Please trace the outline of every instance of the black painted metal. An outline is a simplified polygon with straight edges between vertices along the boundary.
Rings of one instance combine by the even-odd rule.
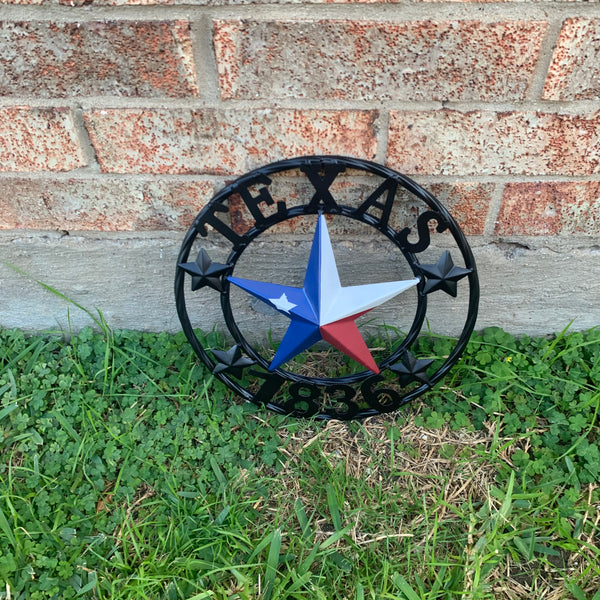
[[[295,158],[273,163],[242,176],[219,192],[199,214],[184,239],[178,256],[175,283],[176,306],[183,330],[193,349],[212,372],[239,395],[278,413],[323,418],[352,419],[394,410],[427,391],[447,373],[463,352],[475,325],[479,296],[479,286],[474,258],[464,235],[445,207],[427,191],[405,176],[379,164],[358,159],[334,156],[314,156]],[[281,222],[301,215],[333,214],[362,222],[375,228],[400,250],[415,276],[420,276],[417,307],[412,326],[403,341],[389,356],[379,363],[380,376],[368,371],[337,377],[309,377],[281,369],[269,373],[268,362],[254,346],[245,339],[235,320],[229,297],[230,285],[228,279],[246,248],[268,229]],[[422,329],[427,310],[427,296],[438,291],[452,297],[464,280],[469,284],[468,308],[462,331],[451,353],[434,373],[427,373],[432,361],[414,357],[411,351]],[[224,321],[236,344],[229,349],[206,350],[194,332],[187,310],[185,292],[186,273],[192,280],[192,292],[207,286],[219,295]],[[348,169],[380,177],[383,181],[359,208],[338,204],[329,189],[335,178]],[[302,205],[289,207],[282,201],[275,203],[268,190],[271,175],[298,171],[302,172],[313,187],[313,195]],[[412,228],[395,231],[388,222],[397,187],[405,189],[426,205],[426,210],[418,216],[415,226],[418,237],[416,242],[407,241]],[[449,252],[444,252],[436,264],[421,264],[417,255],[429,247],[431,235],[428,224],[434,218],[437,233],[449,232],[461,254],[465,267],[455,267]],[[188,256],[197,238],[207,236],[207,223],[232,247],[225,264],[214,263],[202,248],[193,263]],[[218,219],[218,214],[228,212],[228,200],[238,194],[256,222],[242,236]],[[245,373],[261,384],[254,392],[243,386],[239,380]],[[262,203],[276,207],[274,214],[265,217],[259,207]],[[263,184],[258,197],[253,197],[248,189],[255,184]],[[367,211],[374,206],[381,214],[377,218]]]

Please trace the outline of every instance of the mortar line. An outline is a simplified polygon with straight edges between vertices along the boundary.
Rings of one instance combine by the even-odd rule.
[[[179,245],[181,241],[181,234],[185,229],[166,230],[162,229],[150,230],[125,230],[90,230],[72,230],[73,236],[66,241],[71,243],[78,233],[91,237],[103,237],[146,238],[150,240],[157,238],[170,238],[178,236],[176,240]],[[536,239],[540,242],[547,240],[559,240],[570,245],[571,241],[575,243],[587,242],[591,246],[598,246],[597,236],[593,236],[581,234],[527,235],[507,234],[503,236],[482,234],[482,235],[469,234],[469,239],[486,240],[487,243],[500,243],[511,240],[528,239],[532,240]],[[46,230],[31,228],[13,228],[9,229],[0,229],[0,239],[17,237],[21,234],[28,232],[35,235],[50,234],[56,234],[57,239],[63,237],[55,230]],[[270,235],[275,235],[281,240],[296,240],[299,234],[277,233]],[[356,239],[365,239],[361,233],[348,233],[344,235],[356,236]],[[306,233],[303,238],[310,240],[312,236]]]
[[[81,106],[77,105],[70,108],[73,116],[74,128],[88,169],[99,172],[100,168],[95,150],[88,131]]]
[[[37,181],[66,181],[74,179],[92,181],[156,182],[179,183],[204,181],[218,185],[242,174],[215,175],[199,173],[195,174],[127,173],[119,173],[103,172],[94,168],[85,167],[64,172],[42,171],[35,172],[15,171],[0,172],[0,181],[15,179]],[[600,183],[600,174],[583,175],[457,175],[417,174],[405,173],[409,178],[422,185],[467,183],[474,184],[494,184],[498,186],[503,186],[508,183],[520,184],[525,183],[546,183],[550,184],[569,183]],[[354,177],[353,180],[362,181],[361,177]]]
[[[389,123],[390,117],[389,110],[383,108],[379,111],[379,115],[376,124],[379,130],[376,139],[377,141],[376,156],[372,159],[381,164],[386,164],[389,138],[389,131],[390,127]]]
[[[548,20],[548,25],[540,46],[540,50],[538,58],[527,94],[527,100],[534,101],[542,101],[543,90],[551,63],[552,63],[555,48],[557,44],[564,19],[556,19]]]
[[[504,3],[491,4],[470,2],[464,5],[460,5],[453,2],[440,2],[435,5],[436,15],[432,20],[431,7],[426,1],[412,4],[392,3],[353,4],[318,3],[307,5],[298,5],[290,4],[227,6],[211,7],[210,13],[214,18],[225,19],[249,19],[259,21],[284,20],[303,21],[336,20],[352,20],[381,22],[442,21],[480,21],[484,23],[503,21],[543,20],[568,16],[596,17],[600,15],[600,5],[555,6],[542,5],[535,3],[520,4],[518,7]]]
[[[486,220],[484,225],[483,234],[487,236],[495,236],[495,229],[500,211],[502,199],[505,187],[505,182],[499,182],[495,184],[493,192],[491,193]]]
[[[268,20],[290,19],[295,20],[346,19],[405,22],[415,20],[431,20],[431,4],[424,2],[388,4],[384,3],[363,4],[329,3],[325,2],[304,5],[292,4],[259,4],[211,6],[177,5],[147,5],[72,7],[57,5],[7,5],[0,7],[0,21],[29,21],[79,23],[112,20],[122,21],[199,20],[205,16],[209,18]],[[568,16],[600,17],[600,4],[576,4],[566,2],[567,6],[536,3],[513,5],[509,3],[470,3],[461,6],[453,2],[443,2],[435,5],[436,20],[474,20],[486,22],[501,20],[543,20]]]
[[[475,101],[415,101],[409,100],[387,101],[383,110],[381,100],[364,101],[354,100],[286,99],[229,100],[225,101],[201,97],[171,98],[96,96],[76,97],[77,106],[85,112],[95,110],[165,110],[169,111],[205,109],[209,110],[256,111],[270,110],[319,111],[387,111],[426,112],[438,111],[442,108],[459,112],[541,112],[550,114],[581,115],[592,114],[600,111],[600,102],[596,100],[566,101],[534,100],[495,102]],[[4,96],[0,98],[0,109],[5,108],[70,108],[73,104],[73,100],[68,98],[41,98],[29,96],[20,97]],[[219,93],[217,81],[212,93]]]
[[[191,34],[194,53],[194,60],[197,78],[200,89],[200,98],[205,102],[210,104],[219,105],[221,101],[218,78],[218,71],[213,42],[212,22],[206,15],[198,19],[191,22]]]

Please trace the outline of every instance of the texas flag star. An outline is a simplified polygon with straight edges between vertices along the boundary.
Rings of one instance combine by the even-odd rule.
[[[297,305],[289,302],[285,293],[283,293],[280,298],[271,298],[267,300],[274,305],[276,308],[282,312],[287,313]]]
[[[299,288],[238,278],[229,275],[229,281],[279,311],[292,320],[268,369],[274,370],[320,340],[324,340],[375,373],[380,371],[355,323],[357,318],[419,283],[419,277],[409,280],[342,287],[339,276],[324,216],[319,215],[303,286]]]

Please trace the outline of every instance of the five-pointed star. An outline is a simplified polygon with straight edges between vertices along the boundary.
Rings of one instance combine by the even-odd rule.
[[[213,350],[212,353],[218,361],[212,372],[216,374],[223,372],[230,373],[239,378],[242,374],[244,368],[255,363],[252,359],[242,356],[241,348],[237,345],[233,345],[228,351],[223,351]]]
[[[269,301],[279,310],[283,312],[288,313],[292,308],[296,307],[296,304],[291,303],[288,299],[285,293],[282,293],[281,298],[270,298]]]
[[[269,367],[272,371],[321,340],[324,340],[375,373],[379,373],[379,369],[357,327],[355,321],[360,316],[419,283],[419,277],[409,280],[342,287],[340,281],[324,216],[319,215],[303,286],[299,288],[238,278],[230,276],[229,281],[276,309],[292,320]]]
[[[451,257],[450,252],[446,250],[436,264],[423,264],[418,267],[419,271],[423,273],[427,280],[423,290],[425,294],[438,290],[442,290],[455,298],[457,295],[457,281],[468,275],[472,270],[455,266]]]
[[[398,375],[402,385],[407,385],[413,381],[417,380],[423,383],[430,383],[426,370],[434,361],[430,359],[417,359],[412,353],[407,350],[403,355],[401,361],[390,366],[390,370]]]
[[[192,276],[191,289],[195,291],[207,285],[218,291],[222,291],[222,286],[221,275],[231,267],[227,264],[213,263],[206,251],[202,248],[199,252],[195,262],[179,263],[179,267]]]

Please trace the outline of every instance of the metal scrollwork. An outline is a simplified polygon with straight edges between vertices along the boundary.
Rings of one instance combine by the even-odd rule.
[[[377,412],[390,412],[395,410],[402,405],[402,396],[395,390],[391,388],[381,387],[374,387],[385,379],[381,376],[376,376],[366,380],[361,386],[361,392],[362,396],[368,405]]]
[[[479,286],[474,258],[463,233],[449,212],[434,196],[410,179],[384,166],[364,160],[332,156],[312,156],[279,161],[243,175],[217,193],[196,218],[183,241],[176,265],[175,284],[176,306],[183,330],[195,352],[215,376],[239,395],[274,412],[295,416],[346,420],[394,411],[434,386],[460,358],[475,325],[479,296]],[[271,354],[236,319],[236,310],[232,303],[232,287],[240,285],[238,271],[247,251],[257,241],[271,240],[270,230],[279,231],[289,223],[306,225],[321,220],[320,214],[338,222],[368,226],[395,251],[406,272],[413,278],[414,316],[411,324],[401,335],[394,333],[394,324],[387,328],[389,345],[378,349],[373,362],[366,362],[350,352],[343,352],[366,367],[361,371],[354,367],[334,376],[328,371],[327,360],[318,360],[308,372],[295,363],[275,363]],[[435,297],[436,305],[449,301],[460,330],[447,354],[435,357],[423,349],[422,338],[427,336],[428,303]],[[227,336],[221,347],[206,347],[196,325],[205,309],[219,306]],[[261,299],[285,317],[299,302],[278,292]],[[335,346],[337,331],[319,321],[315,326],[316,339]],[[300,350],[310,352],[311,336]]]

